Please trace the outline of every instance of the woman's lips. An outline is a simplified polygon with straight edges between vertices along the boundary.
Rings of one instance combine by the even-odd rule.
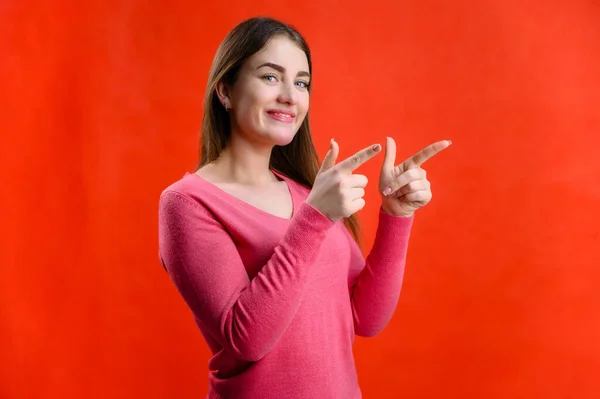
[[[291,123],[295,120],[295,115],[291,113],[287,112],[279,111],[267,111],[267,114],[272,118],[279,121],[286,123]]]

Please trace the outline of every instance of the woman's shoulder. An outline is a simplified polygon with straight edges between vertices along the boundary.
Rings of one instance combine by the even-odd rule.
[[[178,194],[181,196],[191,196],[201,190],[201,189],[194,178],[195,174],[193,173],[186,172],[182,177],[169,185],[162,190],[160,197],[162,198],[168,196],[172,194]]]
[[[218,197],[214,191],[210,189],[210,186],[199,176],[195,173],[186,172],[182,177],[168,186],[161,192],[159,200],[160,204],[167,204],[175,202],[184,202],[196,204],[197,206],[204,207],[209,203],[219,201]]]

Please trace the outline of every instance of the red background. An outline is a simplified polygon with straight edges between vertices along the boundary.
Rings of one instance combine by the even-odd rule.
[[[332,136],[340,143],[343,157],[392,134],[398,144],[398,162],[436,140],[453,139],[453,146],[425,164],[434,194],[432,202],[416,214],[403,293],[391,324],[374,339],[357,338],[355,348],[360,385],[366,398],[600,398],[600,300],[599,279],[600,163],[596,157],[600,127],[600,4],[595,1],[406,1],[402,2],[310,0],[206,3],[201,1],[41,2],[0,1],[1,173],[0,227],[0,398],[200,398],[206,391],[208,350],[185,305],[157,259],[157,200],[162,189],[196,166],[202,99],[210,64],[218,43],[235,24],[254,15],[269,15],[294,24],[307,37],[315,58],[311,121],[316,145],[322,157]],[[367,191],[367,206],[361,213],[368,249],[372,243],[379,200],[373,183]],[[360,170],[376,181],[380,159]]]

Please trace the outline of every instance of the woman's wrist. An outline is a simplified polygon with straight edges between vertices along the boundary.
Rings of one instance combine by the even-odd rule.
[[[390,210],[384,205],[381,206],[382,211],[390,215],[398,217],[403,217],[408,218],[413,216],[414,214],[414,212],[406,213],[396,213]]]

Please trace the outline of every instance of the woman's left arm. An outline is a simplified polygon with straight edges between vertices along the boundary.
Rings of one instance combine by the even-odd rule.
[[[379,222],[373,247],[368,255],[363,269],[350,287],[351,302],[356,335],[370,337],[379,333],[389,322],[397,304],[402,284],[411,227],[414,220],[414,212],[432,199],[431,186],[421,165],[426,161],[450,145],[451,141],[440,141],[427,147],[395,167],[396,146],[393,138],[387,137],[385,155],[379,182],[379,191],[382,196],[382,204],[379,214]]]

